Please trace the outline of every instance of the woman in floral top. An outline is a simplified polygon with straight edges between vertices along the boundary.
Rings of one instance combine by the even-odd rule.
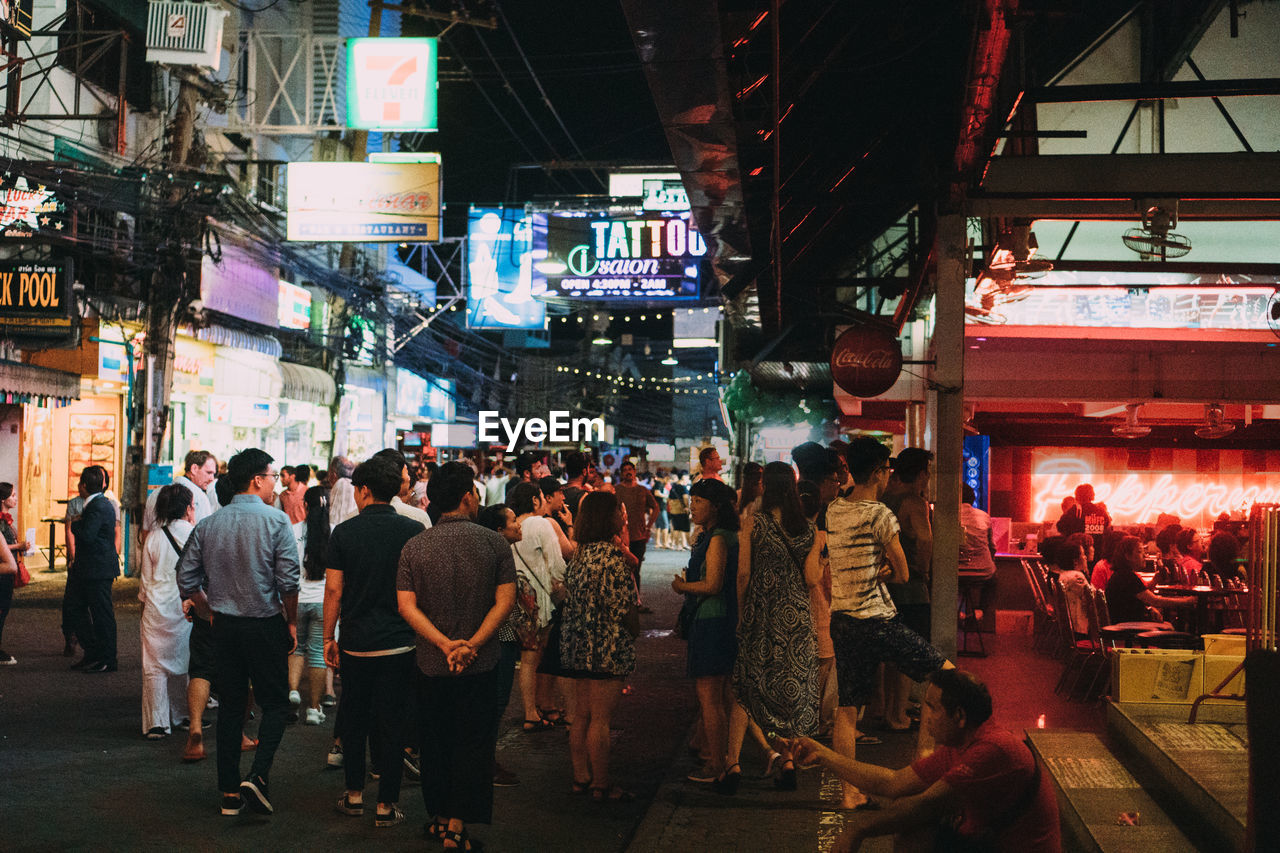
[[[594,492],[583,495],[575,522],[575,537],[579,547],[567,566],[565,578],[568,595],[564,605],[560,652],[565,674],[577,680],[575,713],[570,738],[574,793],[590,793],[594,800],[614,802],[633,800],[633,794],[609,783],[609,734],[611,718],[622,693],[623,678],[635,669],[635,636],[638,632],[638,604],[635,587],[621,551],[611,541],[623,528],[622,506],[613,492]]]

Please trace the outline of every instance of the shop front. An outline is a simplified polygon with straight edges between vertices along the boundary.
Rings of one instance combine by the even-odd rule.
[[[320,466],[327,461],[333,440],[333,407],[337,392],[336,384],[330,375],[316,368],[281,361],[282,395],[279,419],[273,431],[282,433],[283,442],[282,464],[306,463]]]
[[[387,435],[387,382],[383,373],[372,368],[347,363],[344,369],[333,453],[361,461],[384,447],[392,445]]]

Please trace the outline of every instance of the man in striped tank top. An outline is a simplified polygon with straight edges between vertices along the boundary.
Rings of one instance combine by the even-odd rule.
[[[871,436],[854,439],[845,450],[853,483],[826,508],[827,541],[832,577],[831,634],[835,650],[839,697],[833,741],[834,750],[851,758],[855,756],[858,708],[868,703],[874,690],[876,671],[881,663],[889,662],[918,682],[940,669],[953,667],[941,653],[899,620],[885,583],[906,583],[909,568],[899,538],[899,525],[895,515],[880,499],[890,478],[889,449]],[[868,801],[865,795],[843,782],[845,808],[856,808]]]

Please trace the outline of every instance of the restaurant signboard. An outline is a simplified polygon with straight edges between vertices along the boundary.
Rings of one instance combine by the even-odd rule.
[[[0,338],[46,342],[72,338],[79,321],[72,290],[73,269],[71,260],[46,261],[42,262],[6,260],[0,262]]]
[[[440,161],[433,162],[361,163],[295,162],[288,165],[287,239],[291,241],[320,242],[435,242],[440,236]]]
[[[900,342],[890,331],[880,326],[864,325],[850,327],[837,337],[830,356],[830,367],[833,381],[842,389],[852,395],[865,398],[875,397],[888,391],[895,383],[901,373],[903,362]]]

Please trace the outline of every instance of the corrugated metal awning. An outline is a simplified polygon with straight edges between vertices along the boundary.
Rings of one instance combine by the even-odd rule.
[[[321,370],[303,365],[284,362],[280,362],[280,368],[283,380],[282,398],[331,407],[336,396],[336,383],[329,374]]]
[[[252,351],[278,358],[283,354],[282,346],[276,338],[266,335],[261,335],[217,325],[213,325],[196,329],[196,339],[218,345]]]
[[[50,400],[63,404],[80,397],[80,376],[74,373],[0,359],[0,402],[11,403],[36,402],[43,405]]]

